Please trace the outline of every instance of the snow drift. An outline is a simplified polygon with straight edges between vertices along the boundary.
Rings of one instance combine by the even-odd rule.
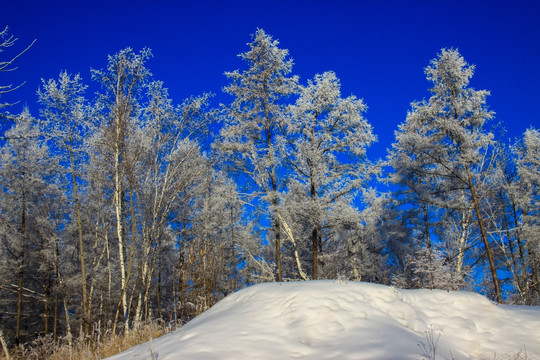
[[[527,353],[528,359],[540,357],[540,308],[521,306],[498,305],[478,294],[463,292],[450,292],[435,290],[402,290],[374,284],[336,281],[310,281],[312,282],[267,283],[244,289],[227,297],[179,330],[128,350],[108,359],[115,360],[155,359],[161,360],[178,359],[347,359],[420,359],[435,347],[437,358],[444,359],[512,359],[517,352]]]

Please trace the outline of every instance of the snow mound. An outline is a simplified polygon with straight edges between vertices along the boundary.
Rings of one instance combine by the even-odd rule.
[[[227,297],[179,330],[128,350],[108,360],[156,359],[160,360],[185,359],[371,359],[421,359],[430,348],[429,343],[436,343],[437,358],[476,359],[513,358],[520,350],[531,358],[540,358],[540,307],[497,305],[479,294],[430,290],[402,290],[375,284],[335,281],[311,281],[307,282],[271,283],[257,285],[240,291]]]

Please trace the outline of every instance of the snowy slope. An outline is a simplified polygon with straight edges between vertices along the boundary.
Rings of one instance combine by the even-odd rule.
[[[471,293],[422,290],[401,290],[374,284],[333,281],[270,283],[250,287],[229,296],[179,330],[110,358],[116,360],[152,359],[151,354],[158,360],[187,359],[376,359],[421,359],[425,348],[429,349],[429,333],[434,341],[438,336],[437,359],[512,359],[514,354],[525,348],[529,359],[540,359],[540,308],[520,306],[498,305],[479,295]]]

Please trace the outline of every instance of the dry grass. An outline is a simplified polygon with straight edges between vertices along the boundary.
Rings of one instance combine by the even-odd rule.
[[[505,354],[499,356],[495,354],[491,357],[484,357],[483,360],[532,360],[536,360],[537,358],[527,354],[527,351],[525,346],[523,346],[518,352]]]
[[[134,346],[151,340],[159,337],[174,330],[174,326],[170,326],[161,321],[152,321],[141,325],[126,334],[113,334],[107,333],[102,336],[98,333],[93,340],[88,337],[72,339],[64,338],[56,342],[53,341],[52,336],[47,336],[41,337],[24,346],[19,346],[11,350],[9,355],[11,360],[99,360],[117,354]],[[3,352],[0,359],[8,359]]]

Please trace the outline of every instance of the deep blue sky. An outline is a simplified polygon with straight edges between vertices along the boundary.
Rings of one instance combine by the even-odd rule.
[[[136,50],[150,46],[155,56],[148,64],[156,79],[163,80],[177,103],[186,97],[204,92],[217,93],[215,103],[229,100],[220,90],[228,83],[223,73],[244,66],[236,55],[247,50],[246,44],[258,27],[280,40],[280,47],[288,49],[295,63],[293,72],[300,76],[302,84],[319,72],[333,70],[341,80],[343,96],[352,94],[364,99],[369,108],[366,115],[380,141],[370,152],[370,158],[382,157],[393,140],[393,133],[404,120],[411,101],[428,97],[429,84],[422,71],[443,47],[457,47],[468,62],[478,66],[471,85],[477,89],[486,89],[492,92],[487,102],[508,131],[507,137],[519,136],[527,127],[540,125],[540,1],[338,1],[269,1],[265,0],[237,1],[39,1],[9,0],[0,5],[0,26],[9,25],[11,32],[20,39],[14,48],[0,54],[1,61],[36,38],[38,42],[17,62],[18,70],[12,73],[0,73],[0,85],[26,81],[25,87],[0,99],[22,101],[10,110],[17,113],[26,103],[35,116],[38,112],[35,94],[42,78],[56,78],[61,70],[79,74],[90,84],[90,68],[104,68],[108,56],[129,45]]]

